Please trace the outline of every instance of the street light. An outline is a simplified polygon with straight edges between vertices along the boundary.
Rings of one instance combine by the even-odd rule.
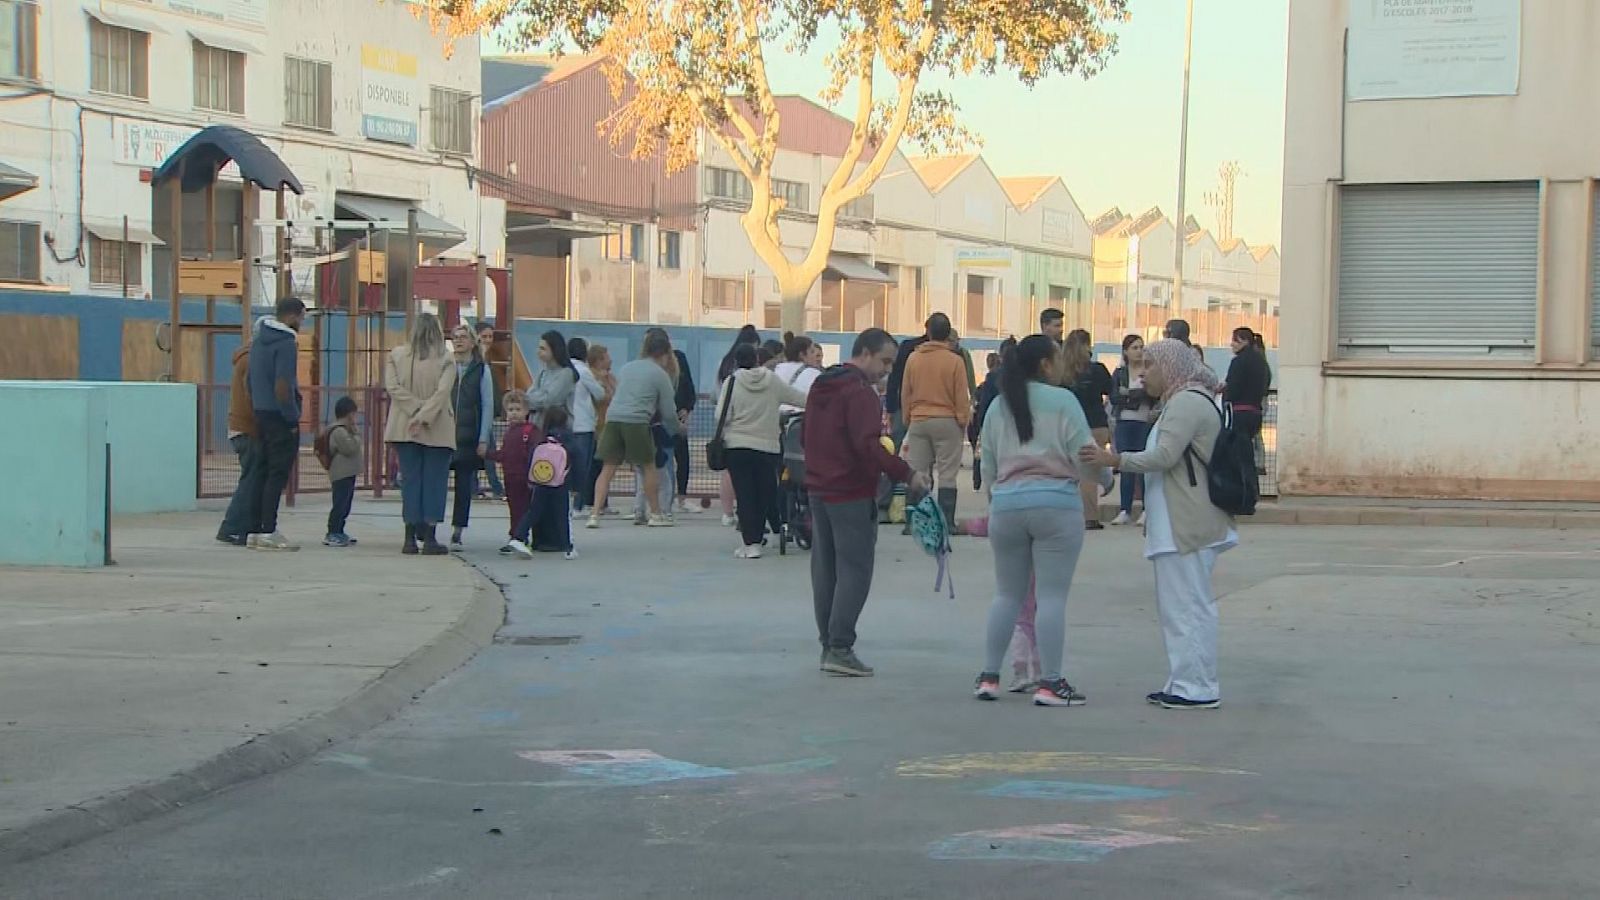
[[[1183,64],[1181,113],[1175,253],[1173,287],[1169,301],[1169,318],[1178,314],[1181,309],[1181,298],[1183,283],[1183,262],[1187,236],[1186,229],[1186,182],[1190,81],[1194,7],[1194,0],[1187,0],[1187,7]]]

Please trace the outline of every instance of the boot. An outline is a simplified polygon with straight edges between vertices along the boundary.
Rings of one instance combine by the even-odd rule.
[[[419,551],[417,544],[417,530],[416,526],[408,524],[405,527],[405,535],[401,553],[405,555],[417,555]]]
[[[957,526],[955,517],[957,504],[958,488],[946,488],[940,487],[937,493],[938,503],[945,517],[950,534],[954,535],[962,533]]]
[[[431,524],[419,529],[423,540],[421,555],[436,556],[448,555],[448,548],[436,540],[436,525]]]

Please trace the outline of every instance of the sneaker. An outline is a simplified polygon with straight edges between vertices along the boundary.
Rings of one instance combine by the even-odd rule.
[[[723,515],[721,518],[721,523],[723,527],[737,527],[738,523],[737,517],[732,515]]]
[[[585,528],[590,529],[598,529],[600,526],[599,516],[591,514],[585,524]]]
[[[1021,673],[1014,673],[1012,681],[1006,691],[1010,693],[1025,694],[1034,692],[1038,686],[1038,682],[1027,674]]]
[[[1135,524],[1139,527],[1145,526],[1146,522],[1146,514],[1142,511]]]
[[[699,507],[693,504],[686,498],[679,500],[675,505],[675,511],[684,514],[697,514],[701,511]]]
[[[985,672],[977,676],[974,692],[976,699],[988,701],[996,700],[999,692],[1000,680],[998,673],[991,673]]]
[[[258,543],[261,535],[256,533],[252,533],[245,536],[245,546],[249,549],[256,549]]]
[[[1085,522],[1085,528],[1087,531],[1104,530],[1105,527],[1103,523],[1097,519],[1092,519]]]
[[[597,513],[601,517],[613,517],[619,515],[619,513],[608,506]],[[591,513],[592,518],[595,514],[596,513]]]
[[[354,546],[360,542],[354,537],[350,536],[346,533],[341,533],[341,537],[346,541],[347,545]]]
[[[675,525],[675,521],[668,515],[663,513],[659,513],[648,516],[648,527],[671,527]]]
[[[826,671],[826,666],[829,654],[829,649],[825,646],[821,649],[821,654],[819,662],[819,670]]]
[[[527,560],[531,560],[534,556],[534,551],[526,542],[519,540],[511,540],[507,546],[513,554],[522,559]]]
[[[515,550],[511,542],[504,545],[497,551],[500,556],[510,556],[515,554]]]
[[[865,664],[856,656],[851,648],[836,648],[828,651],[824,658],[822,665],[822,671],[837,675],[856,677],[871,677],[874,673],[874,669]]]
[[[563,558],[568,561],[578,560],[580,556],[579,552],[575,547],[564,552]]]
[[[1041,681],[1035,690],[1033,703],[1038,706],[1061,707],[1080,706],[1086,704],[1086,697],[1074,689],[1064,678]]]
[[[1122,511],[1109,523],[1113,526],[1124,526],[1130,524],[1132,519],[1128,512]]]
[[[1147,704],[1156,705],[1160,705],[1161,701],[1166,695],[1164,692],[1158,691],[1146,695]]]
[[[464,549],[463,534],[461,529],[455,529],[452,533],[449,545],[451,550],[459,551]]]
[[[734,556],[739,559],[760,559],[762,556],[762,550],[760,544],[742,546],[735,551]]]
[[[1216,709],[1220,707],[1220,699],[1216,699],[1200,701],[1192,700],[1168,693],[1162,695],[1157,704],[1165,709]]]
[[[641,511],[634,514],[633,519],[633,524],[636,526],[647,526],[649,523],[649,517],[647,513]]]
[[[243,535],[231,535],[220,532],[216,535],[216,541],[238,547],[243,547],[247,546],[247,537]]]
[[[263,551],[296,551],[300,549],[298,545],[291,542],[280,532],[259,535],[252,549]]]
[[[350,546],[350,542],[345,536],[338,534],[329,534],[324,537],[322,542],[324,546],[341,548]]]

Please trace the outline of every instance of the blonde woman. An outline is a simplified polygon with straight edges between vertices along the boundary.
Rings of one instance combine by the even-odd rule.
[[[448,549],[436,539],[436,528],[444,520],[449,469],[456,446],[456,420],[453,400],[457,368],[436,315],[424,313],[417,316],[407,343],[391,351],[387,363],[387,387],[390,405],[383,439],[392,446],[400,462],[403,521],[405,525],[404,555],[447,555]]]
[[[1143,451],[1116,453],[1095,445],[1082,448],[1079,459],[1146,475],[1146,556],[1154,565],[1157,606],[1170,668],[1165,687],[1146,696],[1149,702],[1170,709],[1213,709],[1221,704],[1217,669],[1218,616],[1211,574],[1218,556],[1239,543],[1231,518],[1210,501],[1205,466],[1220,431],[1222,418],[1215,401],[1218,380],[1187,344],[1168,338],[1146,348],[1145,390],[1161,400],[1161,410]]]

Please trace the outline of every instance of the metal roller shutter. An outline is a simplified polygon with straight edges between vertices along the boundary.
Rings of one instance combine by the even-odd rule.
[[[1454,356],[1533,357],[1536,332],[1540,192],[1536,182],[1380,185],[1348,185],[1341,188],[1337,311],[1339,351],[1341,357]]]

